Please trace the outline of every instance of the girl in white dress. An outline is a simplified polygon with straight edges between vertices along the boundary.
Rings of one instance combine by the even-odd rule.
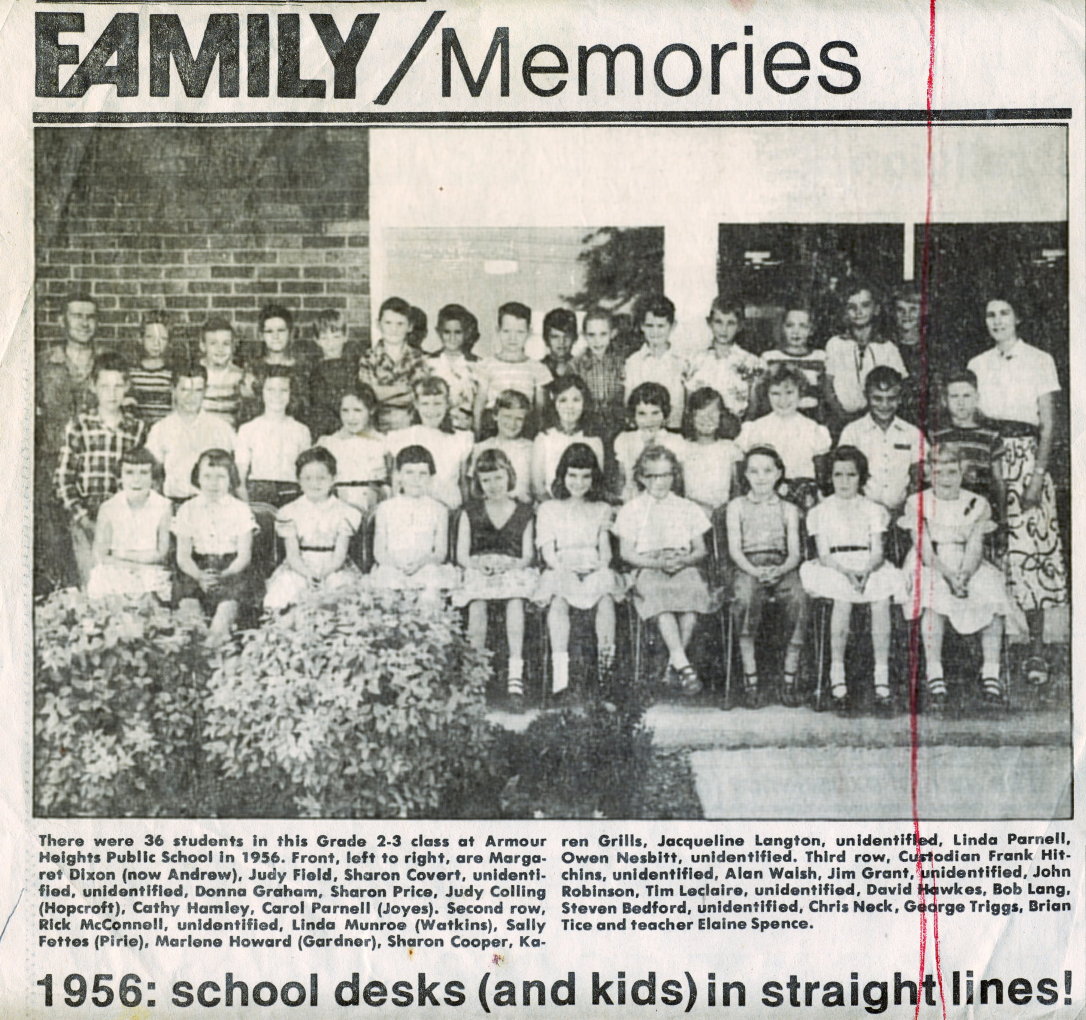
[[[336,433],[320,437],[318,445],[329,450],[336,459],[337,469],[335,492],[339,498],[360,510],[365,515],[371,514],[379,501],[389,496],[389,461],[386,438],[371,427],[377,408],[377,399],[372,387],[364,383],[357,383],[341,395],[339,401],[339,413],[342,426]]]
[[[807,531],[817,541],[818,557],[800,566],[800,580],[809,595],[833,600],[830,628],[831,665],[830,670],[831,696],[836,707],[844,711],[849,697],[845,673],[845,656],[853,604],[870,604],[874,673],[875,707],[881,715],[889,712],[892,705],[889,685],[890,601],[902,593],[900,572],[884,560],[883,538],[890,520],[884,507],[860,495],[869,475],[868,459],[858,448],[845,445],[832,452],[830,465],[833,494],[813,508],[807,516]]]
[[[379,504],[375,516],[374,555],[376,565],[368,577],[374,588],[416,591],[421,594],[421,601],[433,605],[438,603],[442,591],[454,588],[457,580],[456,568],[448,562],[448,508],[428,494],[434,472],[434,459],[426,448],[414,444],[401,450],[396,459],[396,480],[401,493]]]
[[[712,388],[704,387],[694,391],[687,400],[684,418],[684,434],[687,441],[682,459],[687,498],[697,502],[710,517],[718,508],[727,504],[736,485],[737,466],[742,462],[744,455],[742,450],[732,438],[725,438],[729,433],[732,437],[738,432],[739,424],[735,417],[726,409],[721,395]]]
[[[599,674],[605,675],[615,661],[615,599],[621,596],[622,584],[610,566],[611,554],[610,529],[613,511],[604,498],[604,477],[595,451],[583,442],[567,446],[559,462],[551,488],[554,498],[542,504],[538,511],[537,542],[546,567],[535,600],[548,608],[548,628],[553,658],[552,692],[559,694],[569,686],[570,607],[594,611]]]
[[[899,524],[913,534],[914,542],[903,567],[906,582],[905,615],[912,619],[922,615],[921,631],[925,650],[929,707],[938,712],[946,708],[947,688],[942,662],[942,643],[947,621],[960,634],[981,633],[982,657],[982,696],[991,704],[1002,703],[1003,687],[1000,675],[1000,651],[1004,630],[1016,636],[1028,634],[1025,617],[1008,594],[1001,571],[983,559],[983,537],[995,528],[989,502],[982,496],[960,488],[963,474],[960,450],[951,443],[933,448],[929,457],[932,487],[909,497]]]
[[[152,593],[168,601],[170,595],[170,576],[164,565],[168,557],[170,540],[171,502],[152,489],[156,459],[144,446],[123,453],[120,463],[120,490],[102,504],[96,520],[94,547],[95,564],[89,575],[87,593],[91,599],[114,595],[137,595]]]
[[[296,463],[297,477],[303,496],[283,507],[277,515],[276,528],[285,545],[285,559],[268,580],[264,602],[265,609],[272,611],[282,610],[300,598],[308,590],[329,590],[360,579],[361,574],[356,565],[347,559],[349,543],[361,524],[362,514],[358,509],[337,498],[333,493],[336,475],[336,459],[326,448],[317,447],[301,454]]]

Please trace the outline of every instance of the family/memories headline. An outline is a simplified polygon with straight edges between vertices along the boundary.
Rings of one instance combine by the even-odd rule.
[[[100,33],[87,28],[84,13],[69,11],[36,13],[36,96],[63,100],[83,96],[94,86],[112,86],[117,98],[186,96],[191,99],[206,96],[217,63],[217,96],[237,99],[243,92],[248,98],[353,99],[372,88],[376,106],[388,103],[443,21],[446,11],[432,11],[392,71],[399,46],[386,42],[378,13],[358,14],[345,33],[332,13],[277,14],[273,41],[271,16],[262,14],[215,13],[187,26],[179,14],[116,13]],[[753,25],[720,25],[718,41],[696,47],[680,41],[644,47],[624,37],[586,44],[540,43],[504,25],[482,30],[478,39],[445,23],[441,29],[439,66],[442,98],[510,96],[514,79],[535,97],[552,98],[576,87],[578,96],[616,95],[616,85],[638,97],[645,94],[647,76],[651,94],[679,98],[693,94],[735,97],[771,93],[791,96],[809,87],[834,96],[854,93],[861,83],[857,46],[844,39],[808,42],[760,40]],[[365,79],[372,64],[379,66],[373,82]],[[371,57],[362,60],[372,40]]]
[[[474,999],[486,1014],[500,1008],[525,1006],[676,1007],[688,1013],[702,1000],[705,1007],[742,1008],[759,1005],[770,1008],[861,1008],[875,1016],[893,1007],[943,1006],[1048,1006],[1071,1003],[1073,971],[1063,970],[1062,979],[1048,976],[1037,978],[976,975],[972,970],[928,973],[918,980],[896,970],[891,979],[863,977],[855,970],[845,979],[818,979],[792,974],[748,989],[747,982],[709,972],[699,980],[689,971],[670,977],[652,970],[636,973],[619,970],[578,975],[574,970],[557,979],[529,978],[509,981],[488,970],[477,980]],[[248,978],[228,971],[222,979],[176,979],[170,988],[170,1005],[182,1008],[327,1006],[329,1000],[339,1007],[460,1007],[471,1004],[465,981],[432,979],[426,972],[392,981],[363,980],[357,972],[335,984],[330,996],[321,989],[329,983],[317,973],[284,981]],[[44,990],[44,1006],[108,1005],[114,1000],[113,975],[47,974],[36,983]],[[115,993],[121,1006],[155,1008],[155,982],[134,973],[122,977]]]

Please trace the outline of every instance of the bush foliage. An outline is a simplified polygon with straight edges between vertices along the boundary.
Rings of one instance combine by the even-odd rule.
[[[403,595],[352,588],[308,599],[243,636],[238,651],[227,655],[211,680],[206,719],[207,751],[229,777],[259,779],[288,788],[301,815],[332,817],[415,817],[447,814],[451,784],[486,782],[485,758],[491,742],[485,716],[484,690],[489,670],[486,658],[469,647],[455,613],[423,609]]]
[[[201,623],[179,618],[152,597],[91,600],[75,589],[57,591],[35,609],[36,671],[35,809],[41,815],[149,815],[182,813],[178,802],[196,789],[202,707],[209,667],[201,643],[206,633]]]

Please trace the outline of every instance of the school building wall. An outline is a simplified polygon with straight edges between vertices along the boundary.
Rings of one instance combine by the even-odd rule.
[[[337,308],[346,316],[352,338],[369,341],[368,131],[353,127],[105,128],[38,128],[35,135],[37,270],[36,344],[61,339],[60,317],[66,294],[88,291],[98,303],[100,341],[136,340],[144,313],[164,308],[181,339],[196,340],[199,324],[212,315],[232,320],[242,343],[254,337],[259,308],[272,301],[289,307],[302,327],[324,308]]]

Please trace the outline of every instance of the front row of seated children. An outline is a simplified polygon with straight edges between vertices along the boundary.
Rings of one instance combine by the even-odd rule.
[[[378,588],[416,591],[423,602],[438,603],[443,593],[468,610],[468,635],[476,646],[485,646],[488,602],[503,601],[509,654],[508,693],[513,704],[523,704],[524,609],[529,600],[545,607],[553,657],[553,693],[569,688],[570,608],[594,612],[598,662],[605,669],[615,658],[615,603],[629,594],[638,617],[654,623],[667,650],[666,682],[694,695],[703,685],[687,654],[698,617],[714,612],[720,601],[704,574],[710,520],[699,504],[682,496],[682,468],[676,453],[658,444],[643,447],[631,471],[641,492],[612,516],[596,450],[575,441],[561,453],[548,500],[537,511],[514,498],[518,472],[504,451],[494,446],[474,458],[471,497],[460,514],[455,544],[458,567],[449,561],[449,509],[428,493],[435,471],[431,452],[414,443],[396,455],[397,495],[378,504],[374,517],[374,567],[364,582]],[[767,603],[784,613],[787,638],[780,683],[784,704],[799,704],[796,681],[811,597],[830,600],[830,697],[844,711],[849,701],[845,659],[853,605],[870,606],[876,709],[889,708],[890,602],[901,602],[906,618],[922,618],[929,705],[939,710],[947,700],[941,650],[947,621],[959,634],[981,633],[983,699],[1001,703],[1000,650],[1004,632],[1023,634],[1025,626],[998,570],[984,559],[984,538],[995,527],[987,498],[962,488],[962,458],[958,447],[947,443],[931,450],[931,487],[909,497],[897,525],[912,534],[912,548],[901,570],[884,559],[884,535],[891,523],[886,509],[861,495],[869,467],[862,451],[845,445],[831,453],[832,494],[801,520],[799,508],[776,493],[785,473],[775,448],[750,448],[739,469],[745,491],[726,506],[727,555],[735,569],[727,599],[738,636],[745,704],[756,708],[765,702],[755,651]],[[233,456],[224,450],[205,450],[191,472],[197,495],[181,504],[170,522],[170,501],[152,491],[154,457],[140,447],[123,454],[120,491],[104,503],[97,520],[89,595],[165,592],[170,528],[177,539],[174,597],[182,611],[210,614],[209,645],[227,640],[242,604],[254,598],[257,581],[250,567],[257,524],[249,506],[235,496],[241,482]],[[364,519],[361,510],[336,494],[337,459],[327,447],[315,447],[297,457],[296,474],[301,495],[278,511],[276,527],[286,553],[265,584],[264,609],[277,612],[308,590],[364,581],[348,550]],[[611,533],[617,536],[626,579],[612,569]],[[803,525],[818,549],[815,557],[803,562]]]

